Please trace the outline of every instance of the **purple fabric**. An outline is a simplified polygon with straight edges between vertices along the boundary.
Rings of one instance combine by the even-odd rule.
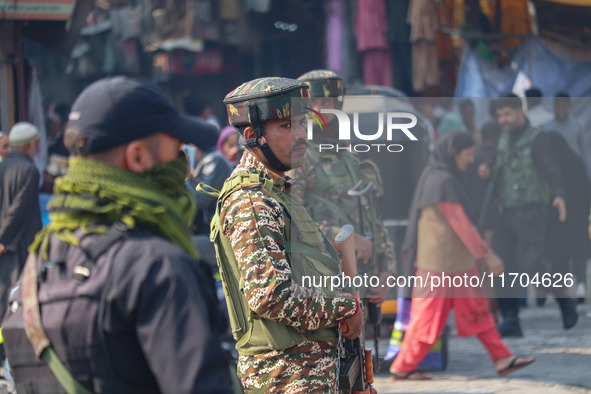
[[[391,60],[389,49],[373,49],[362,52],[363,60],[363,69],[364,83],[370,85],[378,85],[391,87],[393,86]]]
[[[218,139],[216,147],[218,152],[222,153],[223,154],[224,153],[222,147],[223,143],[227,140],[229,136],[235,133],[238,133],[236,129],[232,126],[226,126],[221,130],[220,135]]]
[[[327,4],[327,13],[328,17],[326,31],[327,68],[341,75],[345,75],[345,67],[344,60],[346,57],[346,48],[344,40],[345,32],[345,10],[343,0],[333,0]]]

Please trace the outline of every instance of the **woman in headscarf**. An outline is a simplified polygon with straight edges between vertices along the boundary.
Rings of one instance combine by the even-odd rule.
[[[476,335],[488,352],[499,375],[503,376],[534,362],[532,358],[514,357],[502,340],[496,328],[488,303],[480,289],[472,287],[464,281],[462,286],[451,285],[457,281],[443,282],[443,276],[469,278],[473,276],[480,277],[475,260],[484,259],[490,271],[497,275],[504,269],[501,261],[481,238],[471,221],[472,210],[470,198],[461,180],[461,173],[473,160],[475,145],[471,136],[464,132],[450,132],[439,140],[419,180],[412,202],[409,222],[403,246],[407,276],[417,255],[417,275],[425,280],[422,286],[417,282],[413,291],[410,322],[401,348],[390,369],[391,377],[395,379],[431,379],[430,375],[418,371],[417,366],[428,353],[444,329],[449,313],[453,307],[458,336],[464,337]],[[440,287],[430,286],[438,282],[434,278],[440,278]]]
[[[232,126],[227,126],[222,129],[216,146],[218,151],[234,166],[238,163],[239,159],[238,154],[239,148],[238,144],[239,134],[237,130]]]

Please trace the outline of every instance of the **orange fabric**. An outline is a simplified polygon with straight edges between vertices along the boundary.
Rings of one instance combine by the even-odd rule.
[[[505,34],[513,34],[526,35],[532,32],[532,23],[527,0],[501,0],[501,32]],[[522,39],[508,39],[501,42],[501,46],[510,46],[515,47],[520,45]]]
[[[438,205],[443,214],[454,231],[477,260],[483,258],[489,250],[489,246],[487,245],[471,222],[462,206],[460,204],[448,202],[439,202]]]
[[[510,356],[511,352],[502,340],[496,328],[486,298],[413,298],[411,306],[411,314],[410,323],[405,335],[401,349],[392,366],[396,370],[405,374],[416,370],[418,365],[428,353],[442,332],[448,319],[451,309],[453,308],[458,336],[463,337],[476,335],[488,352],[493,362],[500,358]]]

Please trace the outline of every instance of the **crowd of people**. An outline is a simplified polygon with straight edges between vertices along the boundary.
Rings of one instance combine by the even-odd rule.
[[[0,308],[7,311],[2,324],[6,353],[18,392],[226,392],[338,392],[342,338],[354,344],[366,324],[379,322],[379,310],[388,293],[387,285],[364,289],[309,288],[303,285],[304,275],[323,277],[340,274],[340,262],[334,244],[341,227],[351,223],[358,271],[375,275],[383,285],[387,277],[396,274],[395,250],[376,202],[383,195],[382,174],[375,164],[348,151],[324,153],[313,148],[323,140],[338,137],[336,116],[325,114],[325,129],[315,141],[307,141],[306,113],[342,108],[345,82],[334,72],[316,69],[295,79],[272,77],[245,82],[225,97],[229,125],[222,129],[206,104],[190,95],[183,99],[184,115],[160,88],[148,81],[127,77],[104,78],[85,88],[68,111],[64,106],[49,106],[51,157],[43,179],[32,161],[39,150],[40,131],[31,123],[16,123],[9,133],[0,133]],[[541,91],[530,88],[525,111],[521,99],[511,94],[491,101],[489,122],[479,128],[472,100],[460,100],[457,113],[450,98],[443,101],[444,112],[435,122],[437,141],[415,189],[403,248],[403,268],[421,277],[506,272],[533,275],[574,273],[580,298],[586,297],[586,266],[591,253],[589,224],[591,139],[584,128],[569,117],[571,101],[566,93],[555,94],[553,116],[541,106]],[[394,380],[432,378],[417,367],[443,331],[452,308],[459,336],[477,336],[491,357],[495,371],[502,376],[534,363],[533,357],[515,357],[501,337],[523,337],[519,316],[526,295],[524,286],[503,290],[493,285],[487,289],[461,288],[413,289],[410,320],[402,346],[389,371]],[[566,330],[577,324],[576,299],[565,289],[552,288]],[[48,205],[49,221],[42,230],[39,196],[40,186],[54,195]],[[550,289],[538,289],[538,303],[544,303]],[[363,380],[363,390],[373,392],[370,381]],[[226,349],[228,340],[238,355]]]

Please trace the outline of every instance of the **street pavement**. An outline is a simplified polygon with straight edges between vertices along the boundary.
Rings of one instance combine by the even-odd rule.
[[[527,307],[521,313],[524,338],[506,338],[507,344],[514,354],[532,356],[537,359],[534,364],[501,378],[497,376],[487,353],[476,338],[458,338],[452,328],[449,344],[449,360],[447,370],[434,372],[432,381],[390,381],[386,371],[381,371],[376,377],[374,386],[380,394],[387,393],[413,393],[417,392],[440,393],[591,393],[591,300],[579,305],[579,321],[575,327],[567,331],[562,328],[561,315],[555,300],[549,298],[544,307],[537,307],[531,298]],[[453,318],[449,324],[453,327]],[[386,342],[381,347],[386,349]]]
[[[591,393],[591,299],[579,306],[579,321],[575,327],[568,331],[563,330],[558,306],[553,299],[549,299],[544,307],[534,306],[534,302],[530,299],[530,306],[521,311],[522,325],[525,336],[519,339],[505,339],[508,345],[516,355],[530,355],[536,358],[535,363],[503,378],[497,377],[487,353],[476,338],[457,338],[452,327],[449,344],[449,360],[447,370],[433,373],[434,379],[430,381],[390,381],[386,370],[377,374],[374,386],[380,394],[391,393],[521,393]],[[0,394],[13,392],[4,380],[0,380]],[[387,348],[387,339],[379,345],[382,352]],[[453,320],[450,316],[450,326],[453,326]]]

